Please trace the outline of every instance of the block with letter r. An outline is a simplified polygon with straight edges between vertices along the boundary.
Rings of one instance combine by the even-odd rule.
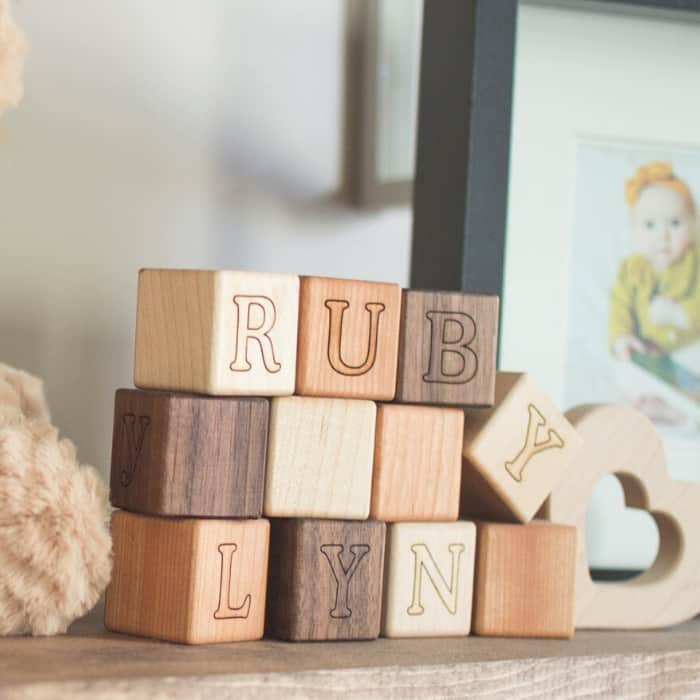
[[[403,294],[396,402],[468,406],[491,406],[494,400],[498,331],[499,297],[448,292],[405,290]]]

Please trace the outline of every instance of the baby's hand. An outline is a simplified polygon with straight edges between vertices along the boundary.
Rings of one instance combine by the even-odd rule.
[[[688,317],[682,307],[674,301],[666,297],[660,296],[656,296],[649,305],[649,318],[653,324],[660,326],[665,325],[671,325],[680,329],[689,329],[689,323]]]
[[[613,348],[615,355],[621,359],[630,360],[632,352],[646,353],[646,349],[641,340],[634,335],[619,337],[613,344]]]

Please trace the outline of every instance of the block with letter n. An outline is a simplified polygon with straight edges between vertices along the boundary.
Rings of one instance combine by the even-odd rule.
[[[388,637],[462,636],[469,634],[471,624],[476,532],[474,523],[461,521],[448,523],[433,522],[395,523],[388,526],[382,629],[382,635]]]
[[[404,290],[403,294],[396,401],[405,403],[470,406],[488,406],[493,403],[497,348],[499,297],[448,292]]]

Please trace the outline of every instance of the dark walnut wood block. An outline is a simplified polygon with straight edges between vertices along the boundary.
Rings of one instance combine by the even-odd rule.
[[[499,298],[495,296],[473,295],[454,292],[438,292],[414,290],[404,290],[402,300],[402,313],[399,346],[398,377],[395,401],[403,403],[470,406],[490,406],[494,401],[498,328]]]
[[[110,495],[113,506],[140,513],[171,516],[256,518],[261,516],[264,487],[269,411],[269,401],[261,398],[219,398],[155,391],[121,389],[116,392],[114,420]]]
[[[383,522],[298,519],[272,521],[267,620],[267,632],[269,636],[292,641],[374,639],[379,635],[386,526]]]

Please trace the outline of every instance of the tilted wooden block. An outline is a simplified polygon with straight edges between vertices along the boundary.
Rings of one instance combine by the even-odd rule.
[[[112,579],[106,595],[105,626],[113,631],[192,644],[260,639],[263,634],[268,562],[269,524],[268,520],[214,520],[161,518],[116,511],[112,517],[113,555],[114,563]]]
[[[272,527],[267,630],[272,636],[293,641],[321,640],[373,639],[379,635],[386,524],[372,521],[310,520],[275,520]]]
[[[575,525],[578,530],[578,551],[576,577],[576,628],[647,629],[665,627],[689,620],[700,613],[700,484],[672,480],[666,468],[666,458],[663,443],[655,427],[645,416],[629,407],[610,405],[588,405],[572,409],[566,415],[583,437],[584,446],[563,480],[551,495],[545,512],[553,522]],[[591,580],[586,552],[585,523],[587,504],[596,483],[602,478],[615,473],[623,487],[627,506],[646,510],[654,516],[660,536],[658,555],[650,568],[634,580],[612,583],[597,583]]]
[[[474,592],[474,634],[488,636],[521,637],[571,637],[574,631],[574,595],[576,556],[576,531],[573,527],[553,525],[539,521],[524,525],[478,522],[476,569]]]
[[[498,372],[496,384],[496,406],[487,410],[466,410],[460,516],[469,518],[523,522],[531,520],[562,477],[582,446],[582,441],[577,432],[527,374]]]
[[[294,393],[298,313],[299,278],[292,275],[247,272],[147,269],[139,273],[134,382],[140,388],[177,390],[215,395],[254,395],[261,396],[288,395]]]
[[[476,526],[469,522],[439,523],[398,523],[387,526],[387,542],[382,629],[382,635],[388,637],[462,636],[469,634],[471,624],[473,579],[476,537]]]
[[[369,513],[375,426],[376,406],[372,401],[302,397],[273,398],[271,406],[267,469],[264,504],[264,514],[273,517],[305,517],[366,520]]]
[[[301,395],[392,400],[395,392],[399,330],[401,307],[401,287],[397,284],[379,283],[315,277],[301,277],[296,393]]]
[[[396,398],[397,402],[470,406],[487,406],[493,404],[498,334],[499,297],[446,292],[404,290],[403,295]]]
[[[116,392],[114,418],[110,496],[114,506],[141,513],[177,516],[229,517],[260,517],[262,510],[268,423],[269,400],[260,398],[218,398],[154,391],[121,389]]]
[[[445,521],[456,520],[458,515],[464,416],[462,409],[386,404],[378,404],[377,411],[371,509],[370,517],[385,521]]]

